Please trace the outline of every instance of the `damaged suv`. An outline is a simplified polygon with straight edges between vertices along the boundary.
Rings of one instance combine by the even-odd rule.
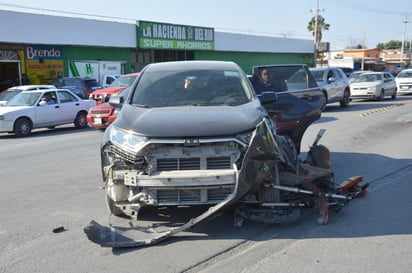
[[[105,131],[101,148],[102,171],[108,210],[115,215],[126,215],[137,221],[140,208],[147,206],[156,207],[177,206],[207,206],[207,210],[184,225],[165,232],[156,233],[150,228],[146,230],[146,235],[130,238],[128,234],[120,234],[129,228],[104,227],[93,221],[84,229],[89,239],[103,246],[121,247],[152,244],[190,227],[230,205],[236,205],[238,217],[269,223],[291,222],[299,218],[299,208],[313,205],[312,200],[321,205],[320,222],[327,222],[327,202],[324,198],[331,197],[346,202],[349,198],[336,190],[326,148],[314,145],[312,155],[304,164],[299,160],[300,141],[307,127],[320,117],[324,99],[306,65],[270,66],[270,70],[285,86],[280,92],[256,90],[242,69],[234,62],[212,61],[181,61],[150,64],[144,68],[127,97],[111,97],[109,103],[115,107],[122,107],[119,116]],[[334,195],[323,195],[321,191],[337,193]],[[261,67],[255,67],[253,72],[257,75]],[[144,228],[135,229],[136,232],[143,232]]]

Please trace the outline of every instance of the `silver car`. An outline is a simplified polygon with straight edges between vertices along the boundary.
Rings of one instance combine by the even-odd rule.
[[[351,98],[370,99],[383,100],[387,96],[391,96],[392,99],[396,99],[397,95],[397,90],[395,80],[392,74],[388,72],[364,72],[355,80],[350,84],[351,94]]]
[[[335,67],[318,67],[314,68],[309,68],[316,81],[318,85],[324,93],[325,97],[325,104],[324,109],[326,106],[326,104],[334,103],[335,102],[339,102],[341,107],[347,107],[350,102],[350,94],[349,81],[347,77],[341,68]]]

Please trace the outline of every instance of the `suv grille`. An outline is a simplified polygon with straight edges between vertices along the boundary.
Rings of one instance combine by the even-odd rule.
[[[203,169],[201,166],[201,158],[198,157],[194,158],[163,158],[157,159],[157,170],[160,171],[187,170],[199,170]],[[206,169],[231,169],[231,159],[228,155],[227,157],[209,157],[205,159],[206,163]]]
[[[196,203],[200,204],[211,203],[216,203],[222,201],[227,198],[227,196],[233,192],[233,186],[223,186],[218,188],[202,189],[187,189],[181,190],[177,189],[169,190],[157,190],[157,200],[160,205],[174,204],[178,203],[184,205],[185,203],[190,204]],[[202,191],[206,192],[207,201],[202,200]]]

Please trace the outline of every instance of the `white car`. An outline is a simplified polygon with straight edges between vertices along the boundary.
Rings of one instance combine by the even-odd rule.
[[[372,99],[383,100],[387,96],[391,96],[392,99],[396,99],[397,95],[397,90],[396,86],[395,79],[391,73],[387,72],[364,72],[356,79],[350,84],[351,96],[352,99]]]
[[[76,128],[83,128],[87,127],[87,122],[86,118],[89,108],[97,104],[94,100],[83,100],[72,92],[67,89],[54,89],[40,90],[22,91],[9,100],[5,105],[0,106],[0,132],[14,133],[18,137],[25,137],[31,134],[32,129],[39,128],[54,128],[55,126],[73,123]],[[50,101],[45,100],[48,96],[52,97]]]
[[[8,100],[9,100],[14,96],[19,93],[23,91],[34,90],[48,89],[57,88],[53,85],[20,85],[22,86],[17,86],[11,87],[7,89],[0,92],[0,105],[2,105],[6,104]]]
[[[412,69],[404,69],[396,76],[395,81],[397,86],[397,90],[398,94],[407,94],[412,93]]]

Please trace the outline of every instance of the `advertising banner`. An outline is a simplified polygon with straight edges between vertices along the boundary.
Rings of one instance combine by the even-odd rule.
[[[104,77],[104,76],[111,75],[119,75],[123,73],[122,68],[122,64],[125,62],[117,61],[95,61],[91,60],[87,61],[79,60],[69,61],[69,76],[74,77],[88,77],[96,79],[101,85]]]
[[[29,79],[31,84],[48,84],[59,76],[64,74],[63,55],[63,51],[61,47],[55,46],[45,46],[28,46],[25,50],[25,60],[27,75]]]
[[[139,48],[146,49],[150,48],[154,49],[183,50],[214,50],[214,29],[210,28],[194,26],[180,25],[146,21],[136,21],[137,33],[137,43]]]

